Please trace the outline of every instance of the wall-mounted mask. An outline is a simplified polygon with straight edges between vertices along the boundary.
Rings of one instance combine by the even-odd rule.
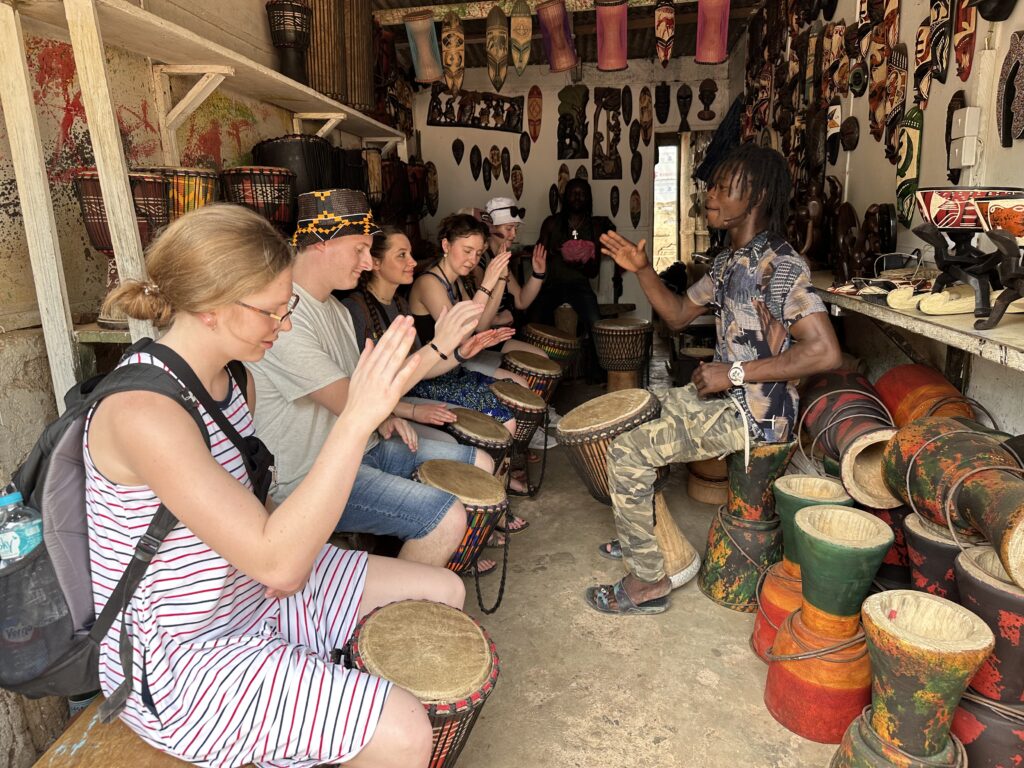
[[[699,100],[703,108],[698,114],[698,118],[704,121],[709,121],[715,119],[716,113],[710,109],[717,96],[718,87],[715,81],[709,78],[702,81],[699,86],[698,95]]]
[[[478,146],[474,145],[470,152],[470,168],[472,176],[475,181],[479,179],[481,173],[482,161],[482,154]]]
[[[558,186],[553,183],[549,189],[548,201],[549,203],[549,209],[552,215],[556,214],[559,207],[560,195]]]
[[[620,203],[620,192],[618,186],[613,186],[610,191],[610,196],[609,201],[611,214],[613,218],[618,214]]]
[[[653,103],[651,91],[646,85],[641,90],[639,97],[639,118],[643,142],[645,146],[649,145],[653,134]]]
[[[634,121],[629,128],[629,144],[631,151],[635,153],[639,146],[641,138],[641,129],[639,121]]]
[[[680,123],[679,132],[687,132],[691,130],[688,122],[688,114],[691,108],[693,97],[691,86],[684,84],[677,89],[676,98],[678,108],[680,116]]]
[[[898,135],[898,158],[896,166],[896,181],[897,216],[900,222],[909,228],[912,222],[916,205],[915,198],[918,185],[920,162],[920,144],[923,127],[923,111],[917,107],[912,107],[905,115],[900,125]]]
[[[540,134],[543,110],[543,99],[541,89],[536,85],[532,85],[528,93],[527,102],[528,130],[531,138],[535,143],[538,139]]]
[[[502,177],[507,184],[509,180],[511,168],[511,155],[509,149],[506,147],[501,150],[500,164]]]
[[[482,167],[482,179],[485,190],[489,191],[492,183],[492,165],[489,163],[484,163]]]
[[[642,173],[642,154],[635,150],[632,154],[630,166],[632,180],[634,184],[639,183],[639,180]]]
[[[530,57],[533,31],[532,26],[532,11],[526,0],[516,0],[510,11],[510,52],[513,65],[518,75],[523,76]]]
[[[931,31],[930,18],[926,17],[919,26],[916,37],[915,52],[914,87],[914,101],[922,110],[926,109],[930,92],[932,76],[931,71]]]
[[[576,179],[585,180],[589,180],[589,174],[587,170],[586,166],[581,165],[577,169],[575,176]]]
[[[557,190],[560,197],[564,192],[565,186],[568,182],[570,178],[570,172],[568,167],[564,162],[559,166],[557,180]]]
[[[655,87],[654,96],[654,111],[659,124],[664,124],[668,119],[670,108],[671,88],[666,82],[662,82]]]
[[[498,177],[501,172],[501,151],[495,144],[490,149],[488,157],[491,167],[491,172],[493,177]]]
[[[460,18],[455,13],[448,13],[442,27],[442,61],[445,81],[449,91],[453,93],[458,93],[462,86],[464,80],[465,58],[465,38],[463,26]]]
[[[457,166],[461,164],[464,155],[465,147],[464,142],[460,139],[457,138],[452,141],[451,149],[453,157]]]
[[[932,57],[932,76],[935,81],[945,84],[948,68],[952,23],[950,12],[950,0],[932,0],[930,7],[930,14]]]
[[[956,0],[956,11],[954,17],[952,42],[954,55],[957,66],[957,76],[963,82],[967,81],[972,70],[974,55],[977,18],[977,10],[970,5],[968,0]]]
[[[1010,148],[1014,140],[1024,137],[1024,31],[1014,31],[1010,37],[1010,43],[1000,71],[996,99],[996,116],[1001,146]]]
[[[519,141],[519,147],[521,158],[524,163],[527,162],[530,154],[532,143],[529,134],[525,132],[520,134]]]
[[[425,164],[426,194],[426,202],[428,213],[432,216],[436,215],[438,209],[439,199],[439,191],[438,174],[437,169],[434,163],[429,161]]]
[[[869,78],[867,63],[862,59],[852,66],[850,73],[850,92],[856,97],[862,96],[866,92]]]
[[[517,201],[520,200],[524,189],[524,175],[522,169],[519,165],[514,165],[511,170],[511,184],[514,196]]]
[[[634,229],[638,228],[641,218],[641,199],[638,190],[633,190],[630,197],[630,220]]]
[[[500,92],[507,75],[509,50],[508,27],[508,19],[499,5],[495,4],[491,9],[486,19],[486,36],[487,66],[489,78],[496,91]]]
[[[675,27],[675,6],[673,0],[658,0],[655,12],[655,32],[657,57],[663,67],[667,67],[673,52]]]
[[[859,143],[859,122],[857,118],[851,115],[844,120],[840,127],[840,138],[841,146],[844,150],[849,152],[855,150]]]
[[[621,111],[623,123],[629,124],[632,120],[633,101],[632,92],[630,86],[627,85],[622,88],[621,97]]]

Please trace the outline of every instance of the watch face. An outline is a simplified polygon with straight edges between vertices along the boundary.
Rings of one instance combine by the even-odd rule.
[[[742,368],[737,366],[738,367],[731,367],[728,374],[731,383],[737,386],[743,385],[744,375]]]

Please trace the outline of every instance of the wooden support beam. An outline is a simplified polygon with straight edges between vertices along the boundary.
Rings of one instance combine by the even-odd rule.
[[[322,138],[327,136],[345,120],[348,118],[348,114],[341,112],[311,112],[309,113],[294,113],[292,124],[294,133],[303,133],[302,126],[303,121],[324,121],[324,125],[316,131],[316,135]]]
[[[180,152],[177,141],[177,129],[226,78],[234,74],[234,67],[216,65],[154,65],[152,69],[163,155],[164,165],[178,165],[180,161]],[[176,105],[172,105],[169,75],[189,76],[199,75],[200,79]]]
[[[165,115],[170,130],[176,130],[220,85],[226,77],[233,74],[233,69],[226,67],[221,67],[219,72],[205,72],[199,80],[179,102]]]
[[[0,79],[0,100],[4,113],[34,282],[58,412],[64,411],[63,394],[75,384],[81,373],[73,333],[65,279],[36,110],[33,100],[32,81],[27,67],[20,13],[11,5],[0,2],[0,70],[5,74]]]
[[[478,0],[474,2],[465,2],[448,5],[441,4],[404,8],[396,8],[373,11],[374,19],[383,26],[391,26],[404,24],[403,18],[408,14],[425,11],[432,12],[436,21],[443,21],[448,14],[453,12],[463,20],[484,19],[495,5],[499,6],[506,14],[510,13],[514,0]],[[595,10],[595,0],[565,0],[566,11],[570,13]],[[647,7],[655,5],[658,0],[626,0],[629,8]]]
[[[99,20],[95,0],[64,0],[64,7],[95,158],[118,270],[121,279],[146,279],[143,252],[125,158],[111,93]],[[151,322],[129,319],[129,328],[133,340],[156,333]]]

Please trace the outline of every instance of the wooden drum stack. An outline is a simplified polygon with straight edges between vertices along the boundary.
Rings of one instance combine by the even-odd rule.
[[[860,609],[880,565],[893,540],[893,533],[886,524],[870,513],[844,506],[820,505],[802,508],[794,518],[795,545],[800,555],[803,599],[801,609],[791,614],[781,625],[771,650],[764,696],[766,706],[776,720],[798,735],[821,743],[838,743],[849,725],[870,701],[871,668],[860,627]]]
[[[597,321],[592,328],[592,334],[599,362],[608,374],[608,392],[635,388],[640,385],[644,367],[648,361],[653,332],[653,326],[650,321],[638,318],[623,318]]]
[[[795,516],[801,509],[817,505],[850,506],[854,503],[838,480],[807,475],[790,474],[777,479],[774,484],[775,509],[780,521],[783,538],[783,559],[769,568],[765,574],[758,598],[758,610],[751,639],[751,647],[762,660],[767,661],[767,654],[773,644],[779,627],[790,614],[802,605],[801,567],[795,532]]]
[[[363,618],[356,627],[345,650],[347,666],[384,678],[409,691],[424,704],[433,730],[433,747],[428,766],[432,768],[450,768],[457,762],[472,729],[498,678],[500,664],[494,643],[480,624],[462,611],[439,603],[407,600],[379,607]]]
[[[577,407],[564,416],[556,427],[559,444],[566,447],[572,464],[594,498],[601,503],[611,505],[607,473],[607,456],[613,440],[618,436],[657,418],[661,410],[660,402],[646,390],[632,389],[610,393],[591,400]],[[659,548],[665,560],[665,571],[669,576],[674,589],[690,580],[700,559],[693,547],[678,529],[660,490],[667,480],[669,467],[658,468],[658,478],[654,486],[655,532]]]

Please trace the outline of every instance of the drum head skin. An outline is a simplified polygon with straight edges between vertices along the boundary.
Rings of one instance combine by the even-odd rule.
[[[486,471],[472,465],[449,460],[438,459],[425,462],[416,470],[421,483],[450,493],[458,497],[463,504],[476,507],[493,507],[505,503],[506,495],[502,483]]]
[[[376,610],[361,623],[358,635],[359,657],[367,672],[387,679],[410,692],[425,704],[451,702],[468,698],[483,688],[494,667],[489,639],[480,625],[461,611],[443,604],[411,600],[389,604]]]
[[[504,357],[523,369],[547,376],[561,376],[562,372],[561,366],[548,358],[532,353],[519,351],[518,350],[507,353]]]
[[[528,336],[531,332],[538,337],[550,339],[553,342],[572,345],[578,342],[577,337],[569,334],[554,326],[541,324],[531,323],[526,325],[524,331]]]
[[[557,427],[559,433],[568,435],[605,429],[617,423],[628,421],[647,408],[651,407],[656,398],[650,392],[640,389],[627,389],[606,394],[591,400],[572,410],[561,419]]]
[[[545,401],[533,391],[515,382],[508,380],[499,380],[491,383],[490,388],[497,398],[504,403],[511,403],[521,410],[542,412],[547,409]]]
[[[503,445],[511,441],[511,435],[497,420],[490,416],[470,409],[454,407],[449,410],[457,416],[457,421],[451,425],[456,431],[490,444]]]
[[[618,318],[614,319],[606,319],[595,322],[593,328],[608,331],[630,331],[645,330],[649,328],[653,329],[652,323],[648,320],[640,318]]]

